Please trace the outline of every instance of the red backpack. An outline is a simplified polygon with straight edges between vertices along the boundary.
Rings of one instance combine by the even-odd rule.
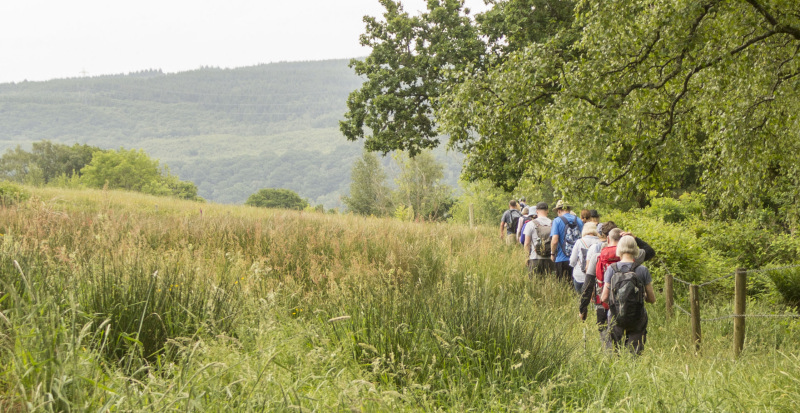
[[[596,289],[595,300],[596,304],[602,304],[605,309],[609,309],[608,304],[601,301],[601,297],[604,286],[604,275],[608,266],[621,260],[616,254],[616,246],[607,246],[601,250],[600,254],[598,257],[596,268]]]

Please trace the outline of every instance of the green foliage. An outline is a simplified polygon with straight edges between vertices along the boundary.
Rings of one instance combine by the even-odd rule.
[[[771,271],[766,272],[783,298],[786,304],[796,308],[800,307],[800,269],[796,268],[792,268],[788,269],[784,269]]]
[[[362,158],[356,161],[352,169],[349,195],[342,198],[344,203],[350,211],[360,215],[386,216],[391,210],[391,190],[388,186],[386,174],[376,155],[370,152],[364,151]]]
[[[404,150],[414,156],[422,150],[435,147],[439,144],[438,133],[433,116],[438,105],[437,98],[455,77],[448,74],[447,67],[458,71],[465,70],[470,62],[478,61],[486,50],[479,33],[460,0],[437,0],[428,2],[428,11],[419,16],[413,16],[404,11],[400,1],[380,0],[385,9],[383,20],[370,16],[365,17],[366,33],[361,36],[361,44],[373,50],[365,60],[353,59],[350,64],[357,75],[366,77],[364,84],[348,96],[345,120],[339,123],[341,132],[350,140],[366,138],[365,145],[366,150],[388,153],[393,150]]]
[[[399,219],[397,220],[408,222],[413,221],[415,216],[414,211],[412,206],[398,205],[395,210],[393,214],[394,218]]]
[[[423,96],[435,101],[424,120],[435,119],[440,133],[450,136],[450,145],[467,154],[464,172],[466,180],[486,179],[510,192],[524,180],[551,180],[556,191],[567,198],[609,199],[619,207],[632,200],[641,208],[651,199],[696,190],[706,195],[705,209],[715,216],[735,216],[746,209],[774,210],[784,224],[796,230],[800,212],[800,170],[795,91],[800,87],[799,60],[795,52],[800,42],[800,21],[792,2],[640,1],[579,1],[572,12],[573,2],[536,2],[517,1],[491,2],[489,11],[477,16],[469,31],[451,33],[445,40],[428,36],[425,27],[438,27],[423,15],[413,19],[400,15],[397,20],[414,22],[416,31],[392,24],[396,11],[387,4],[386,25],[368,26],[363,43],[390,44],[384,39],[408,36],[428,46],[472,41],[474,33],[483,34],[484,49],[493,53],[459,54],[446,55],[450,66],[435,78],[408,72],[409,81],[419,85],[436,85],[436,93]],[[360,70],[376,82],[406,74],[402,65],[383,64],[416,52],[399,41],[395,48],[383,47]],[[351,114],[372,110],[390,120],[409,100],[391,100],[394,88],[356,90],[358,107],[350,106]],[[377,132],[366,138],[369,149],[419,146],[420,132],[398,128],[386,139]],[[431,15],[441,2],[428,2]]]
[[[0,180],[0,203],[4,206],[8,206],[27,201],[30,197],[30,193],[26,190],[18,185],[4,180]]]
[[[397,153],[395,159],[400,168],[400,172],[395,181],[398,187],[395,193],[395,203],[410,206],[417,219],[432,220],[440,220],[446,218],[454,202],[451,188],[442,182],[444,175],[444,166],[435,159],[430,151],[424,151],[412,157],[402,153]]]
[[[158,161],[152,159],[142,150],[126,150],[122,147],[119,151],[112,150],[98,153],[93,156],[92,160],[82,171],[82,180],[88,186],[94,188],[124,189],[134,191],[141,191],[145,186],[158,179],[161,175],[159,169]]]
[[[660,217],[665,223],[678,223],[701,217],[704,210],[705,198],[702,194],[685,193],[677,199],[666,197],[659,198],[655,197],[650,200],[650,205],[642,212],[653,217]]]
[[[363,45],[372,47],[372,53],[363,61],[354,60],[351,64],[359,75],[366,76],[367,82],[349,96],[346,121],[339,123],[343,134],[350,140],[364,138],[366,149],[376,151],[406,150],[413,155],[423,149],[439,146],[441,140],[437,137],[444,132],[450,133],[450,144],[468,155],[465,171],[470,180],[489,179],[510,192],[525,171],[523,164],[534,141],[519,137],[536,125],[507,118],[497,124],[507,127],[503,136],[478,130],[478,136],[457,125],[465,121],[468,129],[478,120],[464,118],[492,112],[491,116],[509,112],[508,108],[497,95],[509,92],[500,85],[483,85],[476,87],[474,95],[464,99],[464,107],[456,108],[448,97],[466,82],[482,78],[530,44],[544,41],[569,27],[572,20],[573,1],[533,0],[492,1],[490,10],[472,17],[460,0],[440,0],[427,2],[427,11],[418,16],[412,16],[402,10],[398,1],[383,0],[385,11],[382,22],[373,17],[366,17],[366,33],[360,38]],[[521,98],[525,102],[515,102],[516,107],[532,107],[532,111],[540,111],[547,100]],[[489,107],[480,106],[483,95],[499,98]],[[448,126],[448,118],[456,116],[463,115]],[[520,98],[523,91],[509,91]],[[534,84],[548,83],[549,78]]]
[[[163,196],[174,196],[182,199],[199,200],[196,186],[190,182],[182,182],[176,177],[170,174],[167,168],[162,171],[157,160],[152,159],[142,150],[126,150],[120,147],[120,150],[99,151],[95,152],[91,162],[81,170],[82,180],[87,186],[97,188],[122,189]]]
[[[97,147],[75,144],[71,146],[51,142],[45,140],[32,143],[32,150],[28,152],[24,150],[18,145],[15,149],[6,151],[0,159],[0,176],[7,180],[34,185],[47,184],[63,176],[67,177],[78,176],[81,169],[91,161],[94,152],[101,150]]]
[[[245,205],[266,208],[276,208],[302,210],[309,205],[307,201],[303,199],[296,193],[287,189],[264,188],[253,194],[246,200]]]
[[[514,197],[510,193],[495,187],[490,182],[484,181],[472,182],[474,183],[462,182],[465,191],[458,197],[452,211],[452,219],[456,222],[464,224],[469,224],[469,207],[473,204],[473,211],[474,223],[480,225],[496,225],[500,222],[500,218],[505,210],[508,209],[508,201]]]

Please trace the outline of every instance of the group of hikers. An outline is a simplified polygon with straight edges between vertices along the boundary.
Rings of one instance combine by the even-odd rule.
[[[569,204],[561,199],[555,205],[556,219],[549,218],[549,205],[542,201],[533,206],[526,205],[524,198],[509,201],[509,209],[502,214],[500,227],[502,239],[509,245],[523,246],[529,279],[535,275],[543,277],[554,275],[557,279],[571,285],[579,295],[579,319],[586,321],[589,304],[594,304],[601,339],[606,349],[625,347],[638,355],[643,349],[646,341],[648,318],[644,303],[655,303],[655,297],[650,272],[643,263],[652,259],[655,255],[654,249],[641,239],[617,227],[613,221],[600,222],[600,214],[595,210],[582,210],[580,218],[573,213]]]

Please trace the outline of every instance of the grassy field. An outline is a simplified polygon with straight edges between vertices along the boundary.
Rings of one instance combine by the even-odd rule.
[[[745,352],[738,361],[731,358],[732,321],[705,322],[702,354],[696,354],[689,342],[689,319],[678,315],[667,323],[662,296],[650,309],[648,345],[642,357],[602,353],[594,324],[577,321],[576,298],[572,290],[546,279],[527,279],[520,250],[501,246],[494,227],[473,229],[458,225],[405,223],[392,220],[193,203],[121,192],[30,189],[35,196],[24,203],[0,209],[0,230],[3,234],[0,274],[0,411],[217,411],[330,410],[367,411],[426,410],[477,411],[589,410],[630,411],[800,411],[800,323],[785,319],[748,319]],[[748,312],[775,312],[775,303],[750,301]],[[715,296],[716,307],[704,302],[704,311],[725,313],[731,304]]]

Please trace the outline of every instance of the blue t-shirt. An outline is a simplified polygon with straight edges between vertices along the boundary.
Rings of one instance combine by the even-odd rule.
[[[557,249],[556,262],[570,261],[570,257],[565,254],[562,248],[565,242],[566,227],[562,219],[560,217],[552,220],[551,237],[557,235],[559,238]],[[583,222],[576,215],[568,213],[562,216],[567,219],[568,222],[572,223],[577,220],[578,225],[578,229],[582,234]]]

